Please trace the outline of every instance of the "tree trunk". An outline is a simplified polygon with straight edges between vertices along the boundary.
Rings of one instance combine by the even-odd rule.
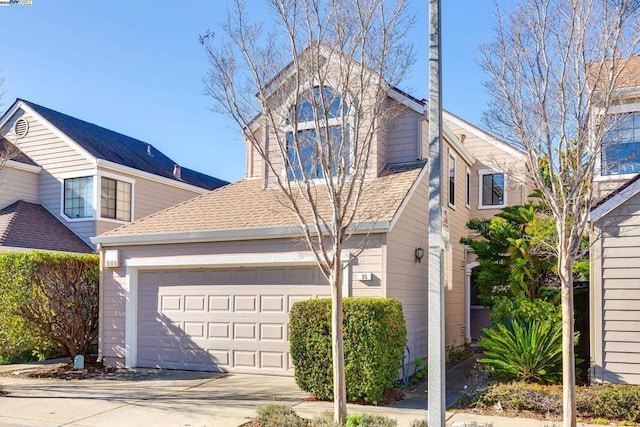
[[[334,264],[330,279],[332,290],[332,345],[333,367],[334,418],[336,424],[341,426],[345,424],[347,414],[346,401],[346,386],[344,366],[343,318],[342,293],[342,280],[343,274],[339,251],[336,251]]]
[[[563,427],[576,427],[576,422],[575,369],[574,333],[573,304],[573,263],[570,259],[570,255],[564,251],[560,251],[558,258],[558,268],[561,284],[562,328],[563,380]]]

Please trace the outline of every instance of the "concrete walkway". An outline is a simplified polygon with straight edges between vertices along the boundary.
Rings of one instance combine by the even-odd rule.
[[[111,375],[105,378],[75,381],[28,379],[17,376],[0,377],[0,383],[8,394],[0,397],[0,426],[124,426],[173,426],[196,427],[200,426],[233,427],[242,425],[255,415],[256,408],[264,404],[278,402],[293,406],[299,415],[310,418],[332,410],[332,403],[309,401],[309,395],[299,390],[292,378],[255,375],[227,374],[158,370],[138,370],[138,372]],[[392,407],[380,407],[348,405],[349,413],[378,413],[397,419],[400,427],[409,426],[413,420],[426,419],[426,393],[418,391]],[[447,416],[447,424],[465,427],[465,421],[492,422],[494,427],[513,426],[535,427],[552,426],[553,423],[534,420],[485,417],[455,413]],[[454,385],[455,372],[448,374],[452,392],[459,393],[465,379],[457,378],[458,386]],[[15,365],[10,369],[27,369],[31,366]],[[464,366],[459,366],[458,377],[462,375]]]

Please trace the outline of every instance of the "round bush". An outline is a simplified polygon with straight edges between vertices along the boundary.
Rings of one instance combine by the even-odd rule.
[[[392,299],[374,298],[343,298],[344,326],[345,369],[347,400],[352,401],[363,400],[367,402],[378,402],[386,388],[392,386],[403,363],[404,348],[406,341],[406,327],[400,302]],[[291,309],[289,327],[291,354],[295,370],[296,382],[300,388],[312,394],[318,399],[333,400],[333,374],[331,336],[331,299],[317,299],[297,302]]]

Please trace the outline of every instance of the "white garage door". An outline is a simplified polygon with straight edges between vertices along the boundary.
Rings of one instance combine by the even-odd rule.
[[[139,274],[138,293],[138,366],[177,369],[292,375],[293,371],[289,355],[287,322],[289,310],[293,303],[310,298],[330,296],[329,284],[316,267],[298,267],[144,271]]]

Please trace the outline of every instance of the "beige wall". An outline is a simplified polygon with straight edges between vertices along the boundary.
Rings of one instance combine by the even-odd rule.
[[[126,268],[107,268],[101,267],[102,294],[101,299],[101,315],[99,347],[100,353],[108,364],[121,366],[124,362],[125,346],[126,276]],[[216,255],[276,253],[295,251],[305,251],[304,241],[279,240],[221,242],[194,244],[182,244],[120,247],[122,264],[129,258],[189,255]],[[350,289],[353,296],[380,297],[384,295],[385,279],[382,259],[386,238],[382,235],[372,235],[366,242],[366,248],[352,264]],[[349,240],[348,248],[355,251],[365,243],[361,237],[355,237]],[[372,281],[356,281],[357,274],[363,272],[372,273]]]
[[[427,306],[428,250],[428,177],[425,167],[422,180],[418,182],[412,196],[402,210],[387,237],[386,258],[387,283],[386,292],[387,297],[398,299],[402,304],[407,328],[409,345],[412,357],[426,357],[428,337],[427,330]],[[424,257],[420,263],[415,261],[415,248],[424,248]]]
[[[442,168],[444,179],[442,187],[443,206],[447,208],[449,219],[449,241],[445,249],[445,346],[450,347],[459,347],[465,343],[465,320],[466,314],[465,297],[465,263],[466,255],[464,245],[459,242],[461,238],[469,234],[465,224],[470,220],[471,210],[466,204],[466,171],[470,166],[462,153],[458,151],[454,145],[447,142],[445,146],[445,152],[442,157]],[[455,157],[455,204],[449,204],[449,153]]]
[[[480,208],[479,177],[479,170],[492,169],[506,173],[506,205],[514,205],[524,203],[532,188],[528,183],[525,175],[526,165],[525,161],[512,155],[507,149],[502,149],[490,143],[478,133],[473,133],[451,121],[445,121],[446,124],[456,136],[465,135],[463,145],[477,160],[471,168],[471,218],[488,218],[493,216],[501,210]]]
[[[105,173],[108,177],[117,179],[120,178],[127,182],[133,182],[132,189],[132,220],[136,220],[190,199],[196,197],[201,193],[158,181],[100,167],[98,170],[99,175]],[[99,218],[96,222],[96,236],[126,223],[122,221],[115,221],[107,219],[100,219],[98,211],[97,216]],[[101,185],[98,181],[98,189]]]
[[[593,379],[599,382],[626,383],[640,384],[640,199],[640,195],[635,195],[595,224],[592,236],[594,242],[591,258],[591,320]]]
[[[38,203],[38,185],[39,177],[38,173],[17,169],[5,164],[0,169],[0,209],[18,200],[23,200],[34,203]]]

